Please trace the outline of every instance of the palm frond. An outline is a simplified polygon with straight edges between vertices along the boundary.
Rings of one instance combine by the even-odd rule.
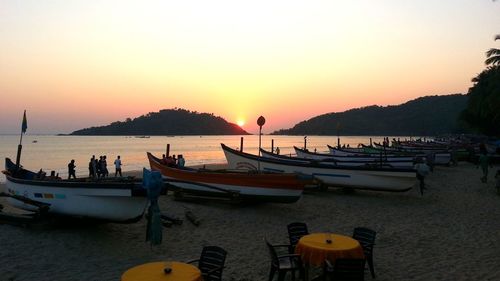
[[[491,49],[486,52],[487,59],[485,62],[486,65],[499,65],[500,63],[500,49],[491,48]]]
[[[494,56],[500,55],[500,49],[492,48],[486,52],[486,55],[489,59],[489,57]]]
[[[485,64],[488,65],[500,65],[500,56],[492,56],[490,57],[485,60]]]

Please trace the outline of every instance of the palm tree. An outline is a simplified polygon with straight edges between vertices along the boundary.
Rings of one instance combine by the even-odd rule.
[[[492,48],[486,52],[487,60],[486,58],[485,64],[489,66],[495,66],[500,65],[500,49]],[[495,36],[495,40],[500,40],[500,34],[499,34]]]

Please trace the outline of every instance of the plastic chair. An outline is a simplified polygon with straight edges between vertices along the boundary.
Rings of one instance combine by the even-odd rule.
[[[294,222],[287,225],[288,233],[290,244],[294,249],[296,245],[300,239],[302,237],[309,234],[308,229],[306,224],[301,222]]]
[[[192,260],[186,263],[193,263],[198,262],[198,268],[200,269],[204,281],[221,281],[227,252],[223,249],[217,246],[207,246],[203,248],[200,258],[196,260]]]
[[[271,259],[271,267],[269,277],[269,281],[272,281],[275,273],[278,272],[278,281],[283,281],[285,277],[287,272],[291,272],[292,276],[292,281],[295,280],[295,271],[299,271],[300,278],[305,281],[305,271],[299,254],[290,254],[278,255],[277,249],[282,248],[287,250],[283,252],[287,252],[290,246],[291,245],[272,245],[264,238],[265,243],[268,248]]]
[[[361,245],[363,249],[364,254],[370,270],[372,278],[375,278],[375,275],[373,261],[373,248],[375,244],[376,232],[368,228],[362,227],[358,227],[354,229],[353,238],[357,240]]]

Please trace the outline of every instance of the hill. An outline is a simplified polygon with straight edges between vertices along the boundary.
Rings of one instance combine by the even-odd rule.
[[[149,113],[133,119],[128,118],[123,122],[118,121],[105,126],[86,128],[72,132],[71,135],[244,135],[249,134],[236,124],[230,123],[220,117],[212,115],[214,114],[193,112],[187,110],[174,108],[176,109],[167,109]]]
[[[276,131],[271,134],[280,135],[385,135],[436,135],[460,132],[459,115],[465,109],[468,97],[466,95],[454,94],[455,95],[437,96],[428,96],[415,99],[399,105],[391,106],[370,106],[348,110],[344,112],[323,114],[297,124],[293,128]]]

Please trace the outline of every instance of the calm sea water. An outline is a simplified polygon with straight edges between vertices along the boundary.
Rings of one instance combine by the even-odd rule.
[[[147,151],[159,156],[165,153],[167,144],[170,144],[170,154],[183,154],[186,160],[186,165],[191,165],[222,163],[226,162],[220,142],[237,149],[240,145],[240,136],[152,136],[148,138],[139,138],[127,136],[72,136],[24,135],[23,140],[23,147],[21,159],[21,164],[26,168],[37,172],[41,168],[46,171],[55,170],[62,177],[67,176],[67,165],[71,159],[75,159],[77,168],[77,176],[88,176],[88,163],[92,155],[106,155],[108,160],[108,169],[114,173],[113,163],[117,155],[121,156],[123,167],[123,171],[140,170],[144,167],[149,167],[146,155]],[[293,153],[293,146],[304,147],[304,136],[273,136],[263,135],[262,140],[262,148],[270,150],[271,146],[271,140],[274,139],[274,147],[278,146],[282,154]],[[8,157],[15,161],[17,149],[19,142],[19,135],[0,135],[0,158]],[[317,149],[318,152],[327,152],[327,144],[337,145],[337,136],[307,136],[307,148],[311,150]],[[258,153],[259,135],[244,136],[244,151],[250,153]],[[371,136],[341,136],[341,143],[352,146],[356,146],[360,143],[368,144]],[[384,137],[372,136],[373,141],[381,141]],[[5,182],[5,176],[0,174],[0,182]]]

